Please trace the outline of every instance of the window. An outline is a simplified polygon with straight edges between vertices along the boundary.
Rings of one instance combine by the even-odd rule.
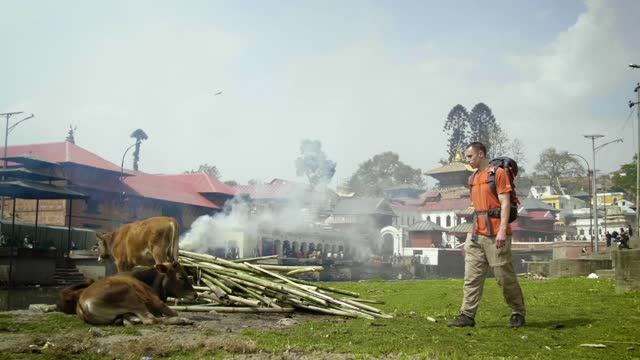
[[[437,218],[436,216],[436,223],[437,225],[441,225],[441,219],[439,215]]]
[[[451,216],[447,215],[446,220],[446,227],[451,227]]]
[[[584,229],[580,229],[579,233],[580,235],[584,235]]]
[[[423,251],[421,250],[413,250],[413,255],[422,255],[423,253]]]
[[[431,221],[431,220],[430,216],[427,216],[426,219],[427,221]]]

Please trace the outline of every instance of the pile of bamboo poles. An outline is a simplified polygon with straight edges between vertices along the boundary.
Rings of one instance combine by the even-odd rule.
[[[360,299],[358,293],[338,289],[328,286],[291,277],[290,276],[307,272],[316,272],[322,270],[322,266],[288,266],[256,264],[259,260],[276,258],[276,256],[236,260],[232,261],[209,255],[180,250],[180,263],[194,279],[195,288],[198,293],[198,300],[192,304],[170,306],[176,311],[228,312],[291,312],[298,309],[326,314],[350,317],[379,318],[392,318],[380,310],[364,303],[382,304],[378,301]]]

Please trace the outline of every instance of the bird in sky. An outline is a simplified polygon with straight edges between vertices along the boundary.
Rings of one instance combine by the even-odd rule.
[[[214,93],[213,97],[214,96],[221,95],[222,93],[222,91],[221,91]]]

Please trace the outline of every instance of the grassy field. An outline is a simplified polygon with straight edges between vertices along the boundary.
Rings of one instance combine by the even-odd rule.
[[[510,313],[494,280],[489,278],[474,328],[448,328],[445,323],[457,315],[462,295],[462,279],[403,282],[391,282],[375,281],[334,284],[338,287],[361,293],[362,297],[385,301],[380,307],[395,318],[388,320],[345,319],[338,317],[323,317],[297,326],[273,330],[246,329],[239,336],[254,345],[252,358],[282,354],[283,358],[335,356],[350,358],[414,358],[441,359],[494,358],[525,359],[616,359],[640,358],[640,293],[616,294],[613,280],[577,278],[545,281],[521,280],[528,308],[527,325],[520,329],[508,329]],[[46,323],[16,323],[16,319],[0,314],[0,342],[4,333],[74,332],[80,331],[86,334],[88,326],[62,314],[48,314]],[[179,359],[202,358],[204,352],[176,349],[171,356]],[[227,349],[206,354],[216,359],[238,354]],[[69,358],[101,358],[94,355],[68,354]],[[604,344],[606,348],[581,347],[580,344]],[[17,354],[3,353],[0,358],[24,358]],[[116,330],[142,336],[135,328]],[[29,355],[35,359],[51,358],[45,355]]]
[[[613,280],[580,278],[544,281],[521,280],[528,308],[527,325],[520,329],[507,328],[511,314],[494,279],[487,281],[475,328],[447,328],[446,322],[457,316],[462,294],[462,280],[447,280],[404,282],[372,282],[344,284],[340,287],[359,292],[368,298],[384,300],[383,310],[396,316],[391,320],[358,320],[343,322],[311,322],[297,328],[278,332],[248,332],[250,337],[257,339],[257,345],[281,352],[289,348],[306,351],[323,351],[380,357],[400,355],[442,359],[456,358],[599,359],[640,358],[640,293],[616,294]],[[588,343],[603,343],[607,348],[589,348],[579,346]],[[433,323],[428,316],[438,321]]]

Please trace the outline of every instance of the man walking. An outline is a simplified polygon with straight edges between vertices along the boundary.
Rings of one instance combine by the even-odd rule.
[[[465,152],[465,156],[468,162],[476,171],[470,178],[471,198],[475,211],[472,238],[465,243],[465,265],[464,292],[463,302],[460,313],[456,319],[447,325],[451,327],[460,327],[475,326],[475,317],[481,298],[485,280],[489,267],[493,268],[496,279],[502,290],[505,300],[512,310],[510,326],[514,328],[518,328],[524,325],[526,312],[523,294],[516,275],[511,250],[511,229],[509,225],[511,198],[513,191],[509,176],[503,168],[497,168],[495,174],[496,195],[488,182],[490,173],[493,169],[488,160],[486,147],[480,141],[469,144]]]

